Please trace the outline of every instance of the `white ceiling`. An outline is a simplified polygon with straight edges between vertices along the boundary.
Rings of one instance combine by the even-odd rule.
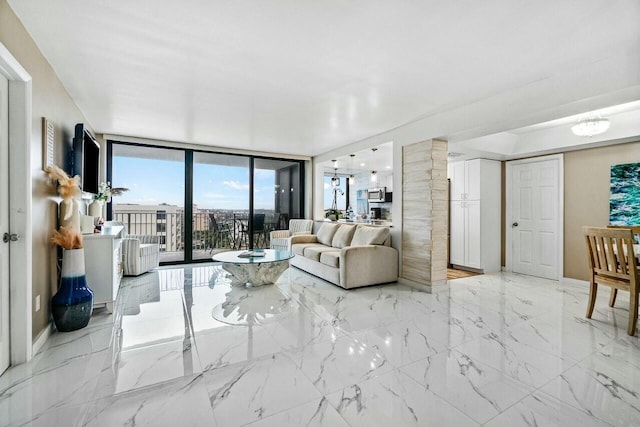
[[[461,121],[438,120],[444,133],[424,136],[462,139],[512,129],[514,123],[533,124],[541,101],[546,99],[546,117],[570,103],[574,112],[585,98],[584,87],[612,106],[624,99],[628,89],[640,85],[640,3],[636,0],[528,0],[391,2],[378,0],[320,1],[283,0],[276,2],[243,1],[93,0],[7,0],[95,130],[101,133],[293,154],[317,155],[444,112],[488,105],[495,99],[506,100],[499,110],[484,112],[498,117],[489,130],[475,124],[472,132]],[[606,65],[609,81],[592,82],[588,71]],[[527,88],[536,88],[531,98],[531,108],[509,108],[509,102],[523,104]]]

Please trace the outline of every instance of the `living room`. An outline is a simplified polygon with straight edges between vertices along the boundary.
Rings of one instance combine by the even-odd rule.
[[[625,352],[615,374],[600,369],[620,382],[634,365],[637,337],[625,337],[625,298],[576,334],[566,312],[585,322],[589,274],[581,226],[606,226],[609,222],[610,172],[613,165],[640,162],[638,5],[634,1],[543,4],[496,2],[483,6],[431,4],[402,7],[359,2],[349,5],[254,4],[100,4],[0,1],[0,67],[9,81],[10,232],[22,237],[11,246],[11,319],[11,369],[0,378],[0,396],[15,394],[26,402],[9,411],[9,397],[1,405],[1,424],[118,424],[117,418],[91,416],[126,396],[150,396],[183,387],[185,379],[193,379],[201,407],[190,415],[186,402],[178,412],[187,419],[202,410],[216,425],[242,425],[255,422],[295,425],[317,410],[328,417],[315,425],[360,425],[377,410],[355,411],[354,384],[371,386],[371,396],[385,387],[404,387],[431,404],[449,406],[458,418],[440,419],[441,425],[503,423],[506,416],[530,410],[552,425],[579,418],[594,425],[633,425],[637,397],[627,395],[615,404],[603,397],[568,398],[561,380],[594,386],[583,365],[601,349]],[[106,153],[122,148],[121,158],[137,156],[124,148],[181,150],[206,169],[226,161],[223,156],[282,162],[275,170],[293,165],[303,170],[295,216],[314,220],[315,233],[325,221],[324,177],[332,177],[334,159],[343,184],[359,165],[358,158],[378,146],[376,173],[388,165],[393,172],[379,187],[393,188],[393,199],[384,207],[391,222],[391,245],[399,254],[399,284],[346,291],[294,268],[284,275],[279,290],[292,301],[281,310],[298,310],[318,321],[313,330],[325,357],[327,343],[338,342],[338,349],[358,353],[361,344],[382,346],[368,331],[391,325],[401,328],[384,335],[400,341],[409,316],[424,322],[416,328],[434,342],[419,356],[374,355],[365,361],[375,373],[342,374],[347,382],[321,376],[295,356],[291,363],[282,348],[296,344],[279,322],[256,325],[255,354],[224,361],[232,377],[251,363],[263,363],[273,354],[277,369],[294,364],[295,378],[306,384],[294,406],[281,401],[250,407],[254,415],[228,419],[221,390],[230,378],[217,375],[211,331],[223,293],[208,282],[220,269],[191,261],[208,261],[213,251],[205,240],[179,260],[184,265],[165,265],[122,286],[132,305],[119,310],[128,356],[147,339],[150,346],[194,340],[201,354],[180,357],[181,375],[126,382],[99,394],[96,386],[104,377],[88,374],[87,399],[42,397],[63,381],[37,383],[37,376],[59,362],[55,350],[78,338],[86,348],[67,359],[106,367],[106,354],[128,360],[113,344],[115,316],[99,311],[83,334],[66,336],[53,330],[49,302],[58,289],[58,252],[49,240],[59,221],[56,187],[43,172],[43,117],[53,124],[53,163],[67,169],[76,124],[84,123],[101,147],[101,181],[109,181],[107,171],[112,168],[114,185],[133,186],[116,180],[118,165]],[[467,282],[450,281],[411,269],[432,256],[408,246],[421,232],[411,232],[410,192],[406,192],[408,153],[414,144],[437,144],[443,141],[451,163],[483,158],[500,163],[499,199],[492,212],[501,219],[496,233],[499,270]],[[509,274],[514,268],[512,213],[507,181],[518,160],[559,155],[558,226],[562,233],[554,239],[555,280]],[[550,381],[544,384],[502,371],[465,346],[487,335],[465,325],[465,333],[444,333],[453,318],[484,304],[494,311],[475,313],[490,326],[482,332],[522,331],[524,324],[550,313],[541,308],[559,294],[569,306],[558,306],[540,330],[550,334],[554,326],[593,342],[581,353],[566,348],[588,346],[562,334],[556,348],[539,354],[557,358],[541,377]],[[421,378],[417,363],[432,356],[446,367],[461,359],[445,355],[455,347],[485,369],[509,378],[496,386],[519,397],[516,402],[487,392],[488,407],[473,409],[435,378],[409,383],[407,377]],[[149,294],[156,307],[168,309],[181,328],[163,318],[166,337],[150,328],[130,329],[135,314],[148,316],[153,304],[136,304],[150,274],[161,283],[162,295]],[[509,282],[533,304],[519,306],[527,320],[504,312],[487,298],[509,293]],[[604,133],[588,137],[574,136],[569,128],[586,116],[607,118],[612,126]],[[417,424],[408,409],[396,409],[402,425],[437,423],[419,410]],[[265,289],[259,292],[228,295],[235,306],[247,298],[282,301]],[[446,212],[423,200],[416,212],[423,224],[427,211],[447,222]],[[434,255],[446,257],[446,227],[438,225]],[[459,312],[443,310],[434,299],[452,291],[448,299]],[[194,195],[207,190],[202,180],[193,180]],[[626,375],[630,391],[639,389],[636,376]],[[387,395],[379,407],[403,404]],[[229,331],[224,340],[249,343]],[[119,198],[115,198],[109,218],[116,219]],[[435,281],[444,289],[425,293]],[[360,175],[367,177],[373,169],[363,165]],[[20,366],[39,374],[26,378]],[[153,324],[154,313],[137,324]],[[584,378],[569,381],[581,367]],[[147,414],[156,426],[166,421]],[[188,316],[185,301],[196,302]],[[284,393],[297,394],[289,384]]]

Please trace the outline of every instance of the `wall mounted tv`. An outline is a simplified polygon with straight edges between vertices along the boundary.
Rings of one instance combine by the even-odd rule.
[[[81,179],[81,189],[85,192],[97,194],[99,190],[100,164],[100,147],[98,143],[88,130],[85,128],[84,124],[76,124],[73,142],[73,164],[72,162],[73,175],[79,175]]]

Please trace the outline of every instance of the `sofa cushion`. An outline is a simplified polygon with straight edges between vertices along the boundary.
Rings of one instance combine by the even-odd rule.
[[[340,251],[326,251],[321,253],[320,258],[320,263],[327,265],[331,267],[339,268]]]
[[[356,229],[356,227],[352,225],[341,225],[336,232],[333,237],[332,241],[331,246],[335,248],[343,248],[349,246],[350,244]]]
[[[328,246],[318,245],[320,246],[316,246],[308,247],[304,249],[304,257],[315,261],[320,262],[320,258],[322,253],[327,252],[340,252],[340,249],[335,248]]]
[[[292,245],[292,252],[295,256],[296,255],[304,256],[304,250],[309,247],[316,246],[324,247],[324,245],[317,243],[298,243]]]
[[[383,227],[358,226],[354,234],[353,238],[351,242],[351,246],[368,245],[382,245],[388,237],[390,233],[389,228]]]
[[[323,223],[318,231],[316,235],[317,237],[317,241],[327,246],[331,246],[332,240],[334,235],[340,226],[340,224]]]

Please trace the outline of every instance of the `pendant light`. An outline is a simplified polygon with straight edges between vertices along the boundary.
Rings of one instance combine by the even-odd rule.
[[[355,154],[350,154],[350,172],[351,172],[349,176],[349,184],[352,185],[355,183],[355,176],[353,172],[353,160],[355,156]]]
[[[377,183],[377,172],[374,168],[374,170],[371,170],[371,174],[370,179],[372,183]],[[375,154],[378,149],[376,148],[372,148],[373,155],[372,166],[373,167],[375,168],[376,163],[375,160]]]
[[[331,186],[335,188],[340,186],[340,179],[337,175],[337,160],[332,160],[334,167],[334,175],[331,179]]]

